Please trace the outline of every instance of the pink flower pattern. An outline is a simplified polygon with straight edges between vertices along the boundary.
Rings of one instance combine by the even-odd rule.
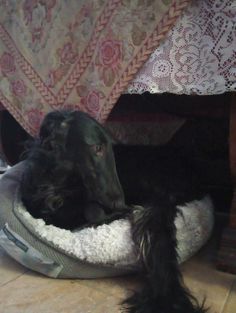
[[[33,126],[37,129],[39,129],[40,126],[44,116],[43,112],[35,108],[33,108],[31,109],[27,111],[26,110],[26,115],[27,119],[30,124],[31,125],[35,125]]]
[[[123,57],[122,41],[114,40],[116,39],[112,39],[108,38],[110,39],[106,39],[101,42],[97,58],[97,64],[100,70],[100,75],[106,85],[109,86],[114,82],[115,78],[115,77],[118,73]]]
[[[91,90],[93,91],[88,91],[81,99],[81,105],[82,107],[87,109],[88,113],[90,113],[91,116],[96,117],[96,115],[98,112],[100,108],[100,100],[104,98],[104,94],[103,93],[96,90]]]
[[[99,53],[99,60],[101,65],[105,67],[107,67],[116,68],[119,63],[121,62],[122,58],[122,45],[121,41],[110,39],[106,39],[108,40],[105,40],[101,43]]]
[[[73,64],[78,56],[77,52],[73,49],[72,44],[72,42],[68,42],[64,44],[63,48],[58,50],[58,55],[59,53],[60,60],[62,64]]]
[[[6,52],[4,52],[1,57],[0,60],[0,67],[1,71],[4,76],[10,75],[15,73],[16,70],[14,58],[10,53]]]
[[[12,81],[11,84],[13,94],[18,97],[22,97],[26,95],[27,87],[26,88],[25,84],[23,80],[15,80],[17,81]]]

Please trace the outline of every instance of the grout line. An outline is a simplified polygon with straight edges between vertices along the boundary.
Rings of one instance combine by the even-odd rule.
[[[109,291],[105,291],[106,288],[107,290],[107,286],[103,287],[97,287],[97,286],[95,287],[85,281],[81,281],[77,283],[79,284],[90,289],[95,290],[104,294],[108,296],[113,296],[111,297],[117,298],[117,296],[113,294],[113,293]]]
[[[29,272],[29,270],[25,270],[24,272],[12,279],[0,285],[0,288],[4,287],[9,284],[13,282],[24,275],[28,272]]]
[[[233,289],[233,287],[236,282],[236,280],[233,280],[229,289],[226,297],[221,310],[220,313],[224,313],[225,308],[228,301],[231,293]]]

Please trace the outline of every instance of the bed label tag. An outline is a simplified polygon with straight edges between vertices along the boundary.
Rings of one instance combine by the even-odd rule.
[[[6,223],[4,227],[0,230],[0,245],[10,256],[23,265],[31,269],[41,273],[48,276],[56,278],[62,270],[63,266],[55,262],[49,258],[45,256],[40,252],[34,248],[27,242],[18,234],[11,230],[7,223]]]

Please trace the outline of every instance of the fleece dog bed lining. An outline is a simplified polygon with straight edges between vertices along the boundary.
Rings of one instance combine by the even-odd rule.
[[[116,220],[109,224],[102,225],[95,228],[91,227],[76,231],[63,230],[51,225],[46,225],[43,220],[33,218],[26,210],[20,200],[19,189],[20,178],[24,167],[23,161],[6,172],[0,180],[0,229],[0,244],[6,252],[23,265],[31,269],[51,277],[66,278],[91,278],[115,276],[137,271],[139,268],[135,246],[132,240],[130,222],[124,219]],[[210,198],[206,196],[202,200],[190,202],[183,206],[179,207],[180,211],[176,219],[177,234],[179,261],[182,262],[186,260],[196,253],[209,238],[213,227],[213,206]]]

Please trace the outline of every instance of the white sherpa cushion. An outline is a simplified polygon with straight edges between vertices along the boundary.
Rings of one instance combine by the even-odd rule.
[[[73,256],[81,260],[97,264],[106,264],[118,266],[132,266],[137,264],[137,258],[134,245],[131,234],[131,226],[129,221],[124,219],[116,220],[109,224],[102,225],[95,228],[92,227],[72,232],[68,230],[64,230],[51,225],[46,225],[42,219],[36,219],[31,216],[21,204],[19,204],[18,211],[24,219],[32,225],[37,235],[44,240],[51,242],[54,246],[59,248]],[[213,206],[210,198],[207,196],[199,201],[193,201],[183,206],[179,207],[181,213],[177,216],[176,221],[179,261],[183,262],[199,250],[208,239],[211,233],[213,226]]]

